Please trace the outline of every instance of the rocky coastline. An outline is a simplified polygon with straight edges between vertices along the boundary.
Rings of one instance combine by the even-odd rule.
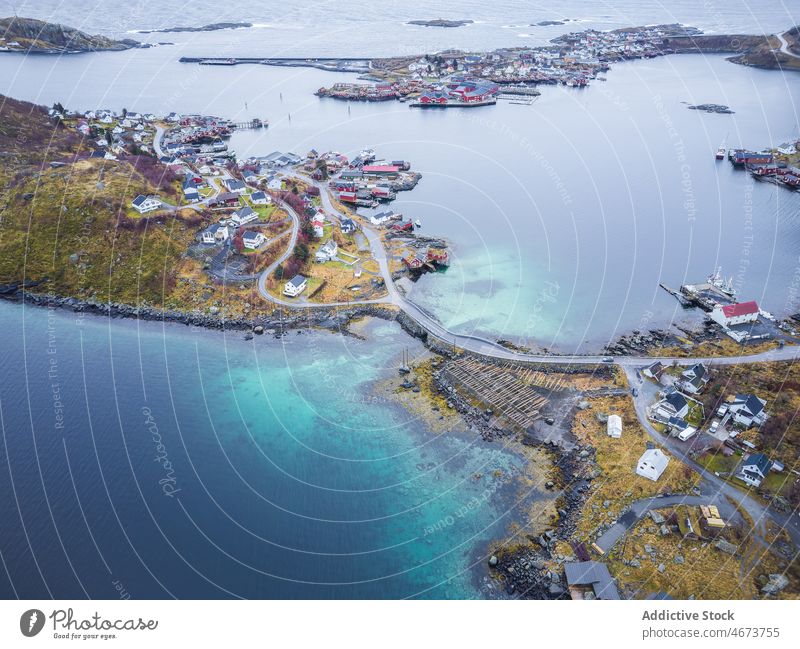
[[[121,51],[139,47],[150,47],[132,39],[115,40],[101,35],[91,35],[71,27],[35,19],[14,16],[0,19],[0,33],[4,39],[0,52],[22,52],[30,54],[56,54],[104,51]]]
[[[346,308],[291,310],[277,308],[269,315],[265,314],[252,318],[225,318],[215,313],[161,309],[148,306],[135,306],[121,303],[79,299],[36,292],[13,285],[0,285],[0,299],[30,306],[61,309],[73,312],[116,319],[128,318],[146,321],[171,323],[220,331],[242,331],[245,339],[250,339],[255,335],[267,334],[279,337],[289,330],[317,328],[348,334],[349,323],[363,317],[375,317],[387,320],[399,320],[395,310],[372,304],[358,305]]]
[[[568,450],[555,443],[543,443],[524,433],[519,440],[522,445],[541,447],[551,455],[556,476],[543,485],[549,490],[563,490],[557,501],[557,520],[552,528],[537,536],[525,535],[520,542],[498,541],[489,550],[489,572],[482,581],[484,588],[491,595],[524,599],[560,599],[568,593],[560,572],[552,570],[555,565],[560,565],[568,559],[557,551],[557,542],[568,543],[574,534],[589,491],[589,483],[598,475],[595,465],[595,449],[590,445],[576,445]],[[444,373],[436,369],[433,375],[435,389],[446,398],[447,406],[457,411],[470,429],[488,442],[517,435],[512,431],[499,425],[492,410],[482,410],[472,405],[447,379]],[[449,355],[446,349],[443,355]]]

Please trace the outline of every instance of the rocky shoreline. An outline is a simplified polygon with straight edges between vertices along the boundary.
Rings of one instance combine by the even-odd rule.
[[[377,305],[370,304],[342,309],[311,309],[294,311],[276,308],[271,315],[263,315],[252,318],[242,318],[226,319],[217,314],[189,311],[167,310],[146,306],[134,306],[120,303],[86,300],[43,293],[37,293],[11,285],[0,286],[0,298],[6,301],[41,307],[63,309],[73,312],[118,319],[128,318],[147,321],[171,323],[222,331],[243,331],[245,339],[251,339],[255,335],[267,334],[280,337],[286,330],[316,328],[348,334],[347,327],[351,321],[365,317],[375,317],[387,320],[398,320],[405,330],[404,322],[399,319],[396,311]],[[412,335],[424,339],[416,330]]]
[[[569,542],[574,533],[589,491],[589,483],[598,475],[595,465],[595,449],[590,445],[577,445],[568,450],[555,443],[542,443],[527,434],[520,438],[521,445],[542,447],[551,454],[558,478],[544,483],[547,490],[563,489],[558,501],[558,519],[554,527],[538,536],[527,535],[523,542],[504,548],[502,543],[496,544],[488,561],[490,573],[483,581],[485,589],[491,592],[501,588],[507,596],[525,599],[559,599],[568,595],[561,574],[552,570],[553,564],[561,564],[568,559],[556,551],[558,541]],[[433,375],[435,388],[447,399],[447,407],[457,410],[469,428],[486,441],[513,436],[513,431],[499,426],[491,410],[481,410],[473,406],[447,380],[444,373],[437,370]]]

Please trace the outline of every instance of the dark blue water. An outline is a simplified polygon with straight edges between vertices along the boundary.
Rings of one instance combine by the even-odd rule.
[[[502,536],[514,516],[517,491],[509,477],[519,474],[521,460],[498,445],[481,446],[467,433],[432,434],[422,422],[383,399],[375,383],[393,375],[402,347],[419,351],[397,326],[376,321],[367,327],[367,342],[320,332],[244,342],[239,334],[192,331],[186,327],[88,319],[81,323],[71,314],[2,303],[0,325],[6,337],[0,364],[9,375],[0,387],[3,443],[0,447],[0,597],[116,598],[116,582],[135,598],[279,597],[292,598],[475,597],[487,541]],[[477,497],[479,504],[463,514],[463,506]]]

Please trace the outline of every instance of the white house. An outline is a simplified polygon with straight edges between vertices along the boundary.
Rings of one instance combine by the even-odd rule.
[[[232,193],[242,194],[246,191],[246,186],[244,182],[240,180],[232,178],[227,178],[223,182],[227,190]]]
[[[717,305],[708,316],[713,320],[722,326],[727,327],[756,321],[759,313],[759,307],[755,301],[748,301],[750,302],[739,303],[723,306]]]
[[[762,482],[773,467],[773,463],[764,453],[750,454],[742,463],[742,467],[737,477],[750,486],[758,487]]]
[[[246,206],[233,213],[230,220],[233,224],[238,227],[259,219],[258,213],[248,206]]]
[[[384,224],[393,219],[398,218],[398,215],[391,211],[384,211],[371,216],[370,220],[373,225],[379,226]]]
[[[688,414],[689,410],[689,404],[687,399],[681,393],[673,391],[669,393],[660,401],[656,405],[653,412],[655,418],[665,422],[673,417],[682,418]]]
[[[223,242],[229,238],[229,231],[228,227],[217,223],[218,224],[213,224],[201,232],[201,240],[203,243],[212,244]]]
[[[328,239],[319,249],[316,253],[316,262],[323,263],[329,261],[335,258],[338,252],[338,247],[336,243],[333,239]]]
[[[200,198],[199,192],[195,186],[191,184],[186,184],[183,188],[184,196],[187,201],[194,202],[199,200]]]
[[[315,218],[311,223],[315,239],[316,238],[321,238],[324,234],[324,222],[318,218]]]
[[[732,415],[734,422],[748,428],[754,426],[760,426],[767,418],[767,414],[765,408],[767,402],[752,394],[737,394],[732,402],[728,405],[728,410]]]
[[[702,390],[710,379],[709,371],[703,363],[698,363],[683,372],[681,376],[681,388],[691,394],[697,394]]]
[[[291,297],[295,297],[304,291],[307,285],[307,278],[301,275],[297,275],[285,283],[283,294]]]
[[[620,416],[615,414],[611,414],[608,418],[607,423],[607,433],[609,437],[616,438],[620,438],[622,433],[622,421]]]
[[[348,218],[342,218],[340,222],[340,228],[342,233],[347,234],[356,231],[356,226],[353,220]]]
[[[262,245],[266,241],[266,237],[262,233],[250,230],[245,232],[242,236],[242,240],[245,248],[252,249],[256,249]]]
[[[657,481],[663,473],[669,463],[669,458],[659,449],[648,449],[643,453],[638,462],[636,470],[636,474],[653,481]]]
[[[271,197],[263,191],[256,191],[250,195],[250,199],[253,204],[260,205],[267,205],[271,204]]]
[[[149,212],[157,210],[164,204],[155,196],[150,196],[138,195],[132,202],[132,206],[141,214],[149,213]]]
[[[642,371],[642,374],[659,382],[663,373],[665,368],[660,362],[656,361]]]

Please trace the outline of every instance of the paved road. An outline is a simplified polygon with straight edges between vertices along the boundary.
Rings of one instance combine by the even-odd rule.
[[[780,51],[785,54],[793,58],[800,59],[800,55],[796,54],[789,49],[789,45],[787,41],[782,34],[776,34],[777,38],[781,41]]]
[[[652,510],[681,505],[695,506],[713,504],[717,505],[723,517],[729,520],[736,515],[735,508],[727,501],[716,494],[711,493],[704,495],[677,495],[647,498],[635,501],[625,513],[621,515],[617,521],[594,542],[606,553],[639,521]]]

